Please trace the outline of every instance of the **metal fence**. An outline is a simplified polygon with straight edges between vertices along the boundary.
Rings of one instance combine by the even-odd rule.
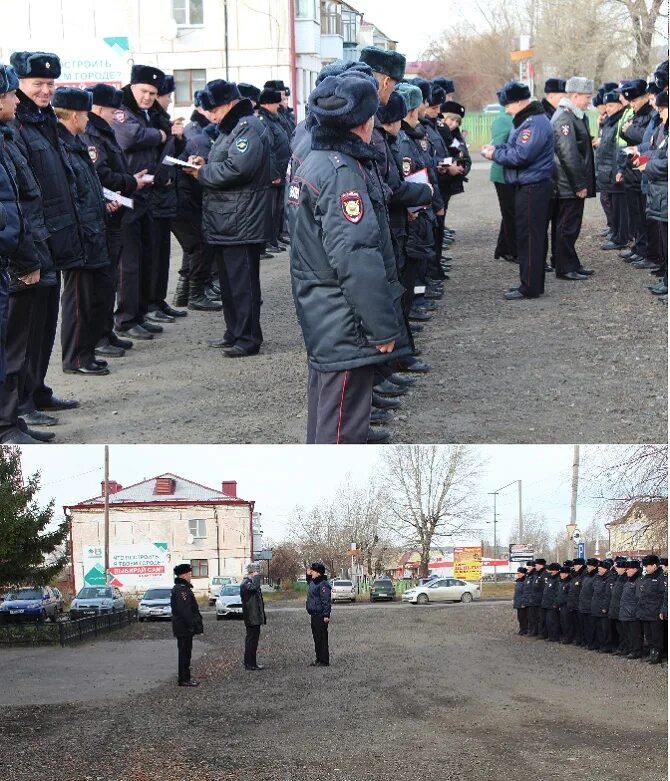
[[[105,615],[47,624],[36,623],[6,624],[0,627],[0,645],[65,645],[96,637],[129,625],[137,620],[137,609],[133,608]]]

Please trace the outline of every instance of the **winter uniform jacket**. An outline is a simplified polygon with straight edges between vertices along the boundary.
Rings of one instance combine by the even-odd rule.
[[[540,103],[533,100],[529,105],[512,118],[514,127],[507,142],[496,147],[493,154],[493,161],[504,166],[506,183],[523,186],[552,179],[554,164],[554,143],[552,127]]]
[[[640,620],[636,617],[639,598],[639,587],[641,579],[641,575],[639,571],[634,576],[628,577],[623,587],[620,603],[619,614],[619,620],[623,622],[630,622]]]
[[[410,354],[409,342],[400,301],[404,290],[398,279],[387,211],[374,148],[354,135],[317,127],[312,133],[312,151],[294,174],[288,197],[288,220],[291,227],[291,271],[293,295],[311,367],[318,371],[339,371],[388,361],[390,355],[380,353],[375,346],[393,341],[397,342],[392,357]]]
[[[593,589],[591,603],[591,616],[600,618],[608,616],[609,607],[611,598],[611,591],[609,581],[609,573],[607,572],[603,575],[597,574],[593,579]]]
[[[26,231],[26,226],[19,202],[19,192],[15,181],[5,160],[5,151],[0,143],[0,269],[5,270],[8,265],[9,257],[15,254],[23,242]]]
[[[612,620],[619,620],[619,614],[621,598],[624,586],[628,579],[627,575],[624,572],[622,575],[618,575],[612,582],[610,603],[608,611],[608,617]]]
[[[186,142],[188,142],[201,133],[204,129],[212,124],[206,117],[197,111],[194,110],[191,115],[189,123],[186,124],[184,128],[184,138]]]
[[[556,112],[556,110],[552,104],[545,98],[542,98],[541,103],[544,111],[548,119],[551,121]]]
[[[668,126],[665,122],[659,126],[654,134],[648,153],[650,157],[645,170],[646,192],[646,214],[649,219],[667,223],[668,219]]]
[[[212,146],[207,163],[200,168],[198,179],[203,190],[203,234],[208,244],[226,246],[267,243],[272,235],[271,178],[271,137],[266,124],[254,116],[251,100],[243,99],[236,104],[219,125],[220,134]]]
[[[596,151],[596,181],[598,191],[606,193],[621,192],[624,184],[617,184],[615,179],[618,171],[618,158],[620,145],[619,134],[619,128],[625,112],[623,108],[603,122],[600,143]]]
[[[591,605],[595,583],[595,579],[597,576],[597,569],[595,569],[591,572],[586,571],[581,588],[581,592],[579,598],[579,612],[583,614],[591,614]]]
[[[264,602],[261,589],[261,579],[259,573],[251,577],[247,576],[243,580],[240,586],[240,595],[242,603],[243,613],[243,618],[246,626],[260,626],[266,624],[266,618],[264,606]]]
[[[293,176],[299,167],[305,160],[311,149],[311,131],[314,126],[314,122],[308,114],[305,120],[299,123],[290,142],[291,156],[289,163],[287,179],[290,184]],[[373,146],[374,144],[374,132],[373,134]]]
[[[522,596],[522,603],[521,607],[527,607],[532,606],[532,595],[537,572],[534,569],[531,573],[527,574],[524,580],[524,586]]]
[[[495,147],[506,143],[514,127],[511,115],[507,114],[503,107],[494,120],[491,127],[491,142]],[[498,163],[492,162],[490,172],[490,180],[495,183],[505,184],[504,168]]]
[[[203,633],[203,621],[190,583],[182,578],[176,577],[171,596],[172,627],[174,637],[187,637]]]
[[[160,163],[165,156],[179,157],[183,151],[185,144],[185,140],[172,134],[172,123],[168,113],[156,100],[150,112],[150,123],[166,134],[167,139],[160,152],[159,164],[156,170],[155,179],[149,190],[152,216],[162,219],[171,219],[177,217],[177,197],[175,185],[176,167],[164,165]]]
[[[25,224],[21,239],[15,251],[11,253],[8,269],[10,280],[10,294],[32,290],[36,286],[26,285],[18,279],[40,269],[40,286],[52,286],[56,284],[56,277],[48,245],[49,233],[45,225],[41,191],[28,160],[21,140],[14,128],[4,123],[0,123],[0,135],[4,165],[17,188],[19,205]],[[4,239],[4,230],[0,235]],[[0,255],[5,253],[0,249]]]
[[[418,170],[423,167],[427,169],[429,180],[434,187],[432,206],[434,212],[444,209],[444,201],[440,192],[436,169],[436,160],[432,145],[423,126],[419,124],[413,128],[403,120],[401,124],[401,130],[398,136],[398,140],[401,151],[406,148],[407,141],[412,142],[415,153],[414,158],[420,160],[420,165],[411,171]],[[403,173],[407,176],[405,163],[403,165]]]
[[[523,595],[525,584],[525,577],[521,577],[523,578],[516,579],[514,585],[513,608],[516,609],[520,609],[524,607],[523,602]]]
[[[446,200],[451,196],[464,192],[464,184],[471,169],[472,163],[471,157],[467,146],[459,128],[452,130],[444,123],[437,119],[435,126],[444,144],[445,152],[441,157],[451,158],[464,169],[464,173],[460,175],[438,174],[439,186]]]
[[[555,575],[547,574],[541,600],[540,606],[545,609],[553,609],[558,607],[557,601],[560,588],[560,577],[557,572]]]
[[[290,141],[296,128],[296,122],[293,110],[289,107],[281,105],[278,110],[277,115]]]
[[[664,617],[663,620],[668,621],[668,577],[667,573],[663,575],[664,583],[664,592],[661,611]]]
[[[258,111],[258,119],[265,123],[270,133],[271,141],[271,177],[272,181],[280,179],[283,184],[286,176],[288,164],[291,156],[291,152],[288,135],[277,114],[273,113],[262,107]]]
[[[331,611],[331,587],[325,576],[319,576],[309,581],[306,604],[306,609],[310,616],[325,617],[330,617]]]
[[[659,616],[662,611],[665,588],[665,580],[663,572],[660,565],[653,574],[646,574],[639,580],[638,602],[636,610],[636,619],[642,621],[648,621],[659,620]]]
[[[570,611],[577,612],[579,611],[579,603],[584,579],[587,573],[585,566],[582,566],[579,571],[575,570],[570,579],[570,584],[568,592],[568,607]]]
[[[29,163],[41,190],[45,224],[49,234],[48,244],[56,268],[67,268],[81,260],[83,253],[79,216],[76,207],[75,177],[58,134],[58,122],[51,106],[41,110],[18,89],[17,95],[19,99],[14,126],[23,143]]]
[[[196,218],[200,225],[202,213],[202,189],[199,180],[187,174],[180,167],[176,174],[176,185],[178,208],[178,218],[183,219],[192,219]],[[187,142],[184,150],[180,156],[181,160],[187,160],[191,156],[198,156],[207,161],[214,141],[218,134],[216,126],[210,124],[199,133],[192,136]]]
[[[561,579],[559,574],[559,582],[557,588],[556,607],[567,609],[571,577]]]
[[[586,189],[588,198],[595,196],[595,174],[592,142],[587,117],[566,100],[556,110],[551,121],[554,136],[555,158],[554,181],[556,197],[560,199],[575,198],[577,192]]]
[[[530,596],[530,606],[539,607],[541,606],[544,590],[549,578],[551,577],[545,567],[540,570],[536,570]]]
[[[646,128],[652,118],[655,109],[647,102],[636,112],[628,116],[627,120],[622,125],[619,131],[620,138],[624,140],[628,146],[639,146],[642,142]],[[622,146],[619,150],[618,166],[624,175],[624,185],[627,190],[641,191],[642,173],[634,167],[632,157],[625,154]],[[625,131],[622,126],[630,122],[628,127]]]

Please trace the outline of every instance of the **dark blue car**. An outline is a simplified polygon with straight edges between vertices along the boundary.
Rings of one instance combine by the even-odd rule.
[[[0,605],[0,622],[5,623],[27,621],[43,622],[49,619],[54,622],[58,621],[62,611],[62,601],[51,587],[26,587],[13,590],[6,594],[4,601]]]

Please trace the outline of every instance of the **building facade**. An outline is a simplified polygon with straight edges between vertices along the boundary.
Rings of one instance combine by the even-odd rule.
[[[389,50],[397,45],[351,5],[341,0],[116,0],[112,4],[106,0],[52,0],[23,0],[5,17],[0,34],[0,58],[6,63],[12,51],[38,49],[55,52],[63,59],[65,73],[60,83],[87,85],[96,81],[126,83],[132,62],[153,65],[175,75],[176,90],[172,116],[187,116],[191,109],[193,92],[215,78],[251,83],[261,87],[268,79],[282,79],[292,90],[292,102],[300,119],[304,116],[304,107],[319,71],[325,63],[342,58],[357,60],[362,47],[372,44]]]
[[[636,502],[619,518],[605,525],[609,533],[609,551],[611,556],[618,556],[639,557],[650,554],[660,554],[667,553],[668,547],[668,501],[666,497],[657,500]]]
[[[114,481],[109,480],[109,571],[106,579],[104,563],[105,518],[104,509],[104,481],[101,487],[101,495],[64,508],[69,521],[73,587],[78,591],[83,585],[94,585],[110,581],[124,591],[140,592],[151,586],[171,584],[172,570],[177,563],[190,562],[193,568],[193,585],[198,592],[206,590],[212,577],[222,575],[241,578],[245,566],[254,556],[254,543],[260,540],[259,516],[254,511],[254,502],[238,497],[236,481],[222,481],[221,490],[209,488],[169,472],[125,488]]]

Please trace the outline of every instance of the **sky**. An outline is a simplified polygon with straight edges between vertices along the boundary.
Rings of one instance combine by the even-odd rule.
[[[332,498],[345,480],[365,486],[370,476],[382,469],[383,447],[359,446],[346,447],[290,445],[111,445],[110,450],[110,478],[125,486],[169,472],[219,490],[223,480],[237,480],[239,497],[255,501],[265,537],[277,543],[288,533],[296,506],[310,507]],[[522,480],[524,513],[542,514],[553,531],[561,530],[569,520],[573,447],[569,445],[492,445],[475,447],[485,464],[477,488],[485,510],[481,528],[492,531],[492,497],[487,494],[515,480]],[[105,449],[99,445],[58,445],[45,447],[28,446],[22,449],[23,477],[40,470],[42,487],[37,499],[41,505],[55,498],[58,521],[62,516],[62,506],[100,495]],[[498,539],[503,544],[509,541],[518,519],[517,485],[513,485],[498,494]],[[578,508],[578,525],[586,527],[600,507],[593,486],[582,480]],[[582,462],[586,464],[595,447],[582,447]]]

